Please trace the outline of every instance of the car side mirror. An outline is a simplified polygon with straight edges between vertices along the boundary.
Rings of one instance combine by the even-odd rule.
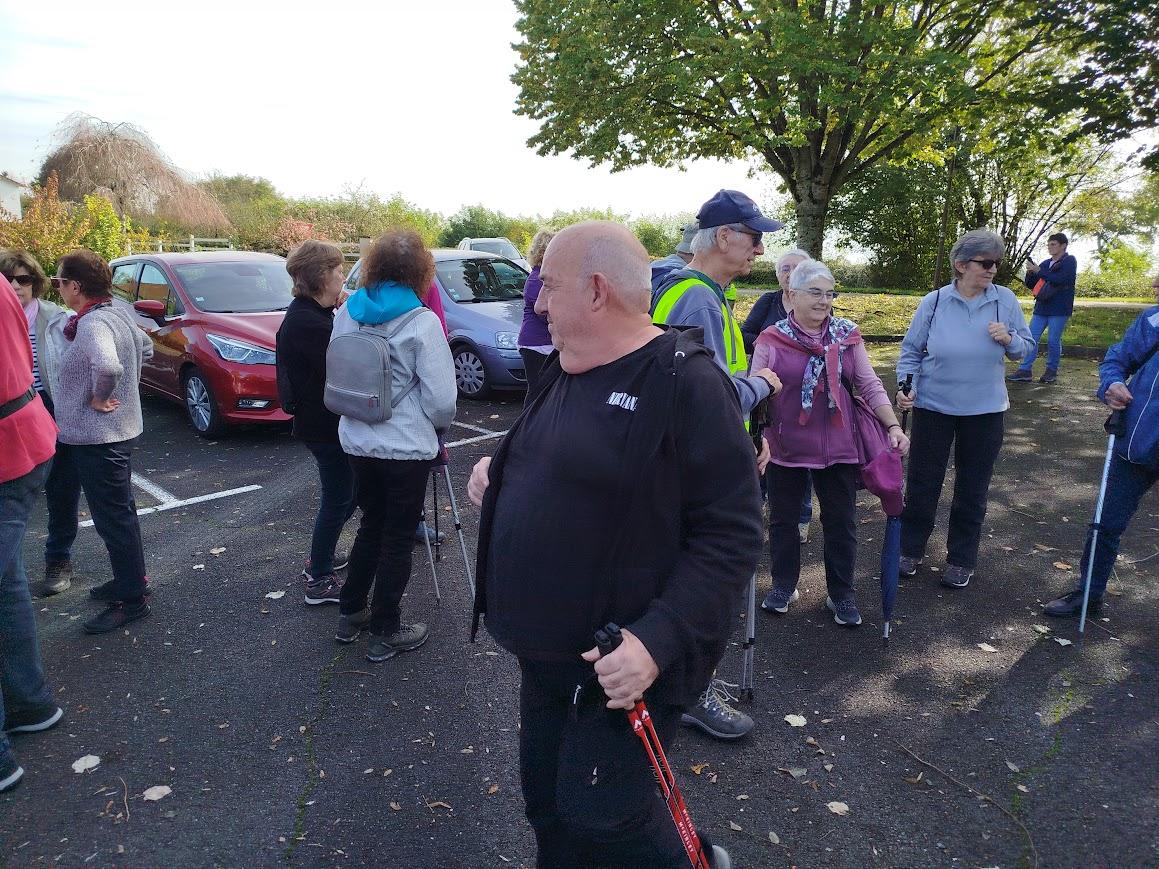
[[[166,317],[166,304],[158,300],[140,300],[133,303],[134,309],[139,313],[159,323],[164,324]]]

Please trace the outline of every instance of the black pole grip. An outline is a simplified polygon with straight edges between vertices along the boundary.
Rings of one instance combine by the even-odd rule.
[[[596,631],[594,636],[597,647],[600,653],[601,657],[608,655],[621,645],[623,639],[620,627],[614,623],[608,623],[605,627]]]
[[[1126,430],[1124,418],[1122,410],[1114,410],[1108,417],[1104,423],[1104,429],[1107,434],[1121,437],[1126,434]]]
[[[904,381],[900,381],[898,384],[899,389],[907,396],[910,394],[912,387],[913,373],[906,375]]]

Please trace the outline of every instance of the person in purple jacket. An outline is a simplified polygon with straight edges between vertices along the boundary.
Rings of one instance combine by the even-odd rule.
[[[540,230],[533,238],[527,258],[532,267],[524,288],[524,314],[517,340],[520,355],[523,360],[527,386],[527,401],[533,395],[544,363],[554,349],[548,329],[546,318],[535,312],[535,305],[542,287],[540,269],[545,249],[555,233],[549,230]]]
[[[1034,291],[1035,303],[1029,329],[1033,340],[1019,367],[1008,379],[1012,381],[1027,382],[1032,380],[1032,367],[1038,353],[1038,343],[1044,331],[1048,332],[1048,348],[1046,369],[1038,382],[1048,384],[1056,382],[1062,351],[1062,337],[1074,307],[1077,262],[1075,257],[1067,253],[1068,237],[1061,232],[1048,236],[1048,250],[1051,256],[1036,267],[1028,256],[1024,283]]]

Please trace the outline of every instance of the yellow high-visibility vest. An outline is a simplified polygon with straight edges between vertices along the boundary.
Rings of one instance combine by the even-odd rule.
[[[729,372],[735,376],[747,373],[748,362],[741,331],[728,304],[721,299],[720,304],[723,321],[723,337],[727,357],[726,362]],[[687,278],[666,289],[657,301],[652,311],[653,323],[660,325],[668,325],[668,318],[673,308],[686,292],[694,286],[704,286],[712,290],[711,286],[698,278]]]

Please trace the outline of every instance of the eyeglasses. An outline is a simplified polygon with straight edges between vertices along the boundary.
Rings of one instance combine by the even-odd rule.
[[[746,235],[750,238],[753,247],[755,247],[761,243],[763,234],[759,232],[755,232],[743,226],[728,226],[727,228],[735,232]]]
[[[839,297],[838,291],[827,291],[815,287],[802,290],[798,290],[794,292],[807,296],[813,300],[821,300],[832,301]]]
[[[3,275],[11,284],[30,287],[35,283],[35,278],[32,274],[12,275],[5,273]]]
[[[989,270],[996,267],[1001,264],[1002,260],[1000,259],[972,259],[968,262],[978,263],[985,270]]]
[[[75,279],[71,279],[58,277],[53,277],[49,279],[54,290],[55,288],[58,292],[65,283],[78,283]]]

